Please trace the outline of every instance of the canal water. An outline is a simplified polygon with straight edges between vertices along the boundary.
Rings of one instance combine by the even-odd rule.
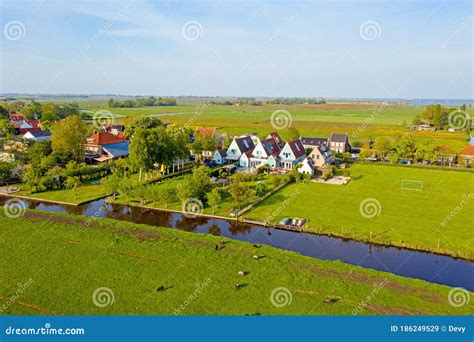
[[[103,217],[138,223],[171,228],[189,232],[211,234],[247,242],[269,245],[279,249],[293,251],[306,256],[326,260],[339,260],[349,264],[391,273],[406,277],[422,279],[433,283],[464,288],[474,292],[474,263],[465,260],[423,252],[415,251],[393,247],[376,246],[366,243],[332,237],[287,231],[250,225],[230,220],[203,217],[189,218],[179,213],[133,207],[116,204],[108,204],[102,199],[80,206],[75,206],[52,204],[39,201],[24,200],[28,208],[52,212],[58,212],[89,216]],[[0,205],[8,199],[0,196]]]

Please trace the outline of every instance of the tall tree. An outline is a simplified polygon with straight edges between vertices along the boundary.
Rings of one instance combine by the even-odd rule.
[[[287,133],[288,141],[292,141],[297,140],[300,138],[300,133],[298,129],[292,126],[291,126],[287,129]]]
[[[153,128],[157,127],[162,126],[162,124],[161,120],[155,117],[145,116],[134,116],[128,123],[127,121],[125,132],[124,132],[127,138],[130,139],[133,137],[136,130],[141,128],[143,129],[148,128]]]
[[[20,113],[27,119],[41,119],[41,104],[35,101],[32,101],[32,102],[23,108]]]
[[[58,155],[64,160],[74,160],[80,162],[84,161],[84,149],[83,145],[86,141],[87,129],[84,123],[79,116],[70,116],[58,122],[52,129],[53,134],[51,139],[53,152]]]

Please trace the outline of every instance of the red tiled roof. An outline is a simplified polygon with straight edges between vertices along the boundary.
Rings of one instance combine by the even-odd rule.
[[[300,140],[298,140],[300,139],[289,142],[288,143],[296,159],[297,158],[298,158],[305,154],[306,152]]]
[[[279,132],[272,132],[269,134],[269,138],[273,138],[280,148],[283,147],[283,142],[281,138],[278,133]]]
[[[32,128],[36,128],[41,126],[40,120],[26,120],[26,122],[32,126],[34,127]]]
[[[39,127],[34,127],[30,128],[20,128],[19,131],[20,134],[24,134],[28,132],[37,132],[41,131],[41,128]]]
[[[125,138],[108,132],[98,132],[87,138],[87,144],[92,145],[104,145],[118,143],[127,141]]]
[[[16,113],[11,113],[10,115],[9,113],[9,118],[14,121],[18,121],[23,120],[23,115]]]
[[[467,146],[461,150],[460,155],[469,156],[474,156],[474,146]]]

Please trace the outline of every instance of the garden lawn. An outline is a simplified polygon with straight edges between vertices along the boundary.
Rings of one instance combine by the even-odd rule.
[[[148,198],[143,202],[133,194],[127,198],[123,196],[121,196],[116,199],[116,203],[125,204],[137,205],[160,209],[166,209],[178,211],[183,211],[183,203],[176,197],[166,205],[164,201],[160,199],[154,201]],[[212,208],[204,201],[202,214],[230,217],[233,209],[238,209],[233,202],[232,198],[228,193],[228,186],[223,187],[223,184],[215,184],[214,187],[221,188],[221,196],[222,196],[220,205],[216,208]],[[160,187],[169,186],[176,189],[178,185],[183,181],[184,176],[179,176],[173,178],[167,179],[161,182],[147,185],[147,187]],[[266,194],[275,188],[268,176],[262,174],[258,181],[251,181],[245,183],[251,186],[257,186],[257,182],[261,180],[266,187]]]
[[[455,308],[448,303],[449,287],[432,284],[419,280],[404,278],[381,272],[369,270],[335,261],[322,261],[266,246],[255,248],[251,244],[208,235],[182,232],[165,228],[157,228],[106,219],[93,219],[28,210],[21,218],[7,218],[0,209],[0,240],[4,246],[0,250],[0,313],[4,315],[129,315],[235,315],[239,314],[294,315],[300,314],[327,315],[343,314],[376,315],[404,314],[437,315],[468,315],[474,311],[474,302]],[[292,300],[282,307],[272,306],[271,293],[275,288],[285,288]],[[96,297],[96,303],[105,304],[102,308],[94,304],[93,295],[96,291],[109,294]],[[215,245],[222,241],[224,247],[216,252]],[[265,257],[258,260],[251,258],[255,253]],[[245,276],[238,275],[239,271],[247,272]],[[379,287],[374,295],[374,284]],[[242,284],[238,291],[235,284]],[[156,291],[163,285],[164,291]]]
[[[277,222],[283,217],[298,217],[308,219],[306,231],[338,236],[390,245],[437,252],[474,260],[474,173],[470,172],[437,170],[406,167],[357,164],[350,168],[352,179],[347,185],[336,185],[309,182],[292,184],[282,189],[260,204],[244,216],[260,220],[271,217]],[[369,203],[380,203],[378,214],[371,218],[370,205],[366,206],[366,218],[360,213],[360,206],[366,198]],[[402,190],[402,180],[422,182],[423,190]],[[412,188],[422,183],[404,182],[404,188]],[[284,199],[292,197],[288,205],[284,205]]]

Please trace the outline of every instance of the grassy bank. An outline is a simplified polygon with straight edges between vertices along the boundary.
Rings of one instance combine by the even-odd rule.
[[[335,262],[317,260],[265,246],[257,248],[250,244],[208,235],[194,234],[105,219],[89,220],[83,217],[28,211],[20,218],[7,218],[1,210],[0,216],[0,240],[8,247],[0,249],[0,255],[3,262],[0,292],[2,314],[84,314],[99,315],[122,314],[267,314],[271,315],[290,314],[353,314],[368,315],[403,314],[468,314],[474,310],[474,302],[457,308],[448,304],[449,287],[441,286]],[[291,302],[282,307],[275,307],[270,299],[273,289],[285,287],[291,294]],[[113,294],[113,303],[104,307],[94,306],[93,293],[99,288],[108,288]],[[238,275],[238,271],[245,271],[245,276]],[[253,259],[254,254],[262,257],[257,260]],[[165,287],[163,291],[156,291],[161,286]],[[18,289],[21,284],[23,289],[20,294]],[[222,246],[216,252],[215,245]],[[235,284],[242,284],[237,290]]]
[[[246,216],[250,218],[261,219],[272,217],[276,223],[284,216],[304,218],[308,220],[308,231],[391,245],[435,252],[472,259],[474,258],[474,246],[472,234],[474,203],[474,186],[472,173],[451,171],[377,165],[355,165],[351,170],[352,180],[345,186],[315,183],[299,183],[288,186],[260,204]],[[291,198],[288,204],[284,204],[285,198]],[[421,190],[412,190],[413,185]]]

